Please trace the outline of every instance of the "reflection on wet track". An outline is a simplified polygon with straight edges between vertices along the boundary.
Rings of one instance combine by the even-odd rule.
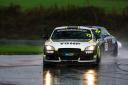
[[[93,70],[87,70],[89,71],[85,72],[84,77],[86,81],[85,80],[85,85],[96,85],[96,80],[97,82],[96,77],[96,72]]]
[[[51,75],[50,71],[46,71],[45,78],[44,76],[45,80],[44,85],[52,85],[52,73]]]
[[[76,67],[58,67],[60,68],[45,69],[44,72],[44,80],[43,85],[66,85],[64,84],[69,85],[98,85],[96,84],[97,82],[97,69],[93,68],[83,67],[80,68],[80,67],[76,69]]]

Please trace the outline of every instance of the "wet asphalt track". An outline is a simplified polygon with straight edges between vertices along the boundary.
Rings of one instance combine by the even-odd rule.
[[[43,78],[42,74],[43,70],[42,61],[42,55],[9,55],[11,56],[7,55],[1,55],[0,58],[0,85],[43,85],[42,82],[43,82]]]
[[[44,68],[43,77],[44,77],[43,81],[43,85],[128,85],[128,54],[126,50],[121,50],[121,52],[118,57],[104,56],[101,61],[101,65],[100,66],[95,68],[95,67],[90,66],[86,65],[87,66],[62,66],[51,68]]]
[[[101,65],[98,67],[92,67],[87,65],[85,66],[63,66],[47,68],[43,68],[42,61],[42,55],[14,55],[16,56],[10,55],[12,56],[6,55],[1,55],[0,58],[0,85],[128,85],[128,51],[126,50],[121,50],[121,51],[118,57],[117,58],[109,56],[104,56],[101,61]]]

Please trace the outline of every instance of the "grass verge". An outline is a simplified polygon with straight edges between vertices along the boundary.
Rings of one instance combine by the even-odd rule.
[[[0,44],[0,55],[18,55],[16,54],[20,55],[19,54],[23,55],[26,54],[24,55],[31,54],[41,54],[43,51],[42,46],[34,45],[21,45],[17,44],[19,45],[9,44]]]

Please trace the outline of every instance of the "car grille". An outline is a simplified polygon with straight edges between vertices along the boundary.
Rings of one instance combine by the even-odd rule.
[[[81,49],[75,48],[62,48],[58,50],[58,53],[61,59],[64,60],[78,60],[79,56],[80,52],[81,54]]]

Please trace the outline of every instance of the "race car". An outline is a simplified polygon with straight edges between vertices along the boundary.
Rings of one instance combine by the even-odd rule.
[[[64,26],[60,27],[56,27],[53,31],[51,35],[47,41],[45,42],[44,47],[44,56],[43,58],[44,64],[59,63],[70,63],[68,62],[75,63],[73,62],[82,63],[93,63],[97,65],[99,65],[101,58],[102,54],[106,52],[112,52],[114,56],[117,56],[117,42],[115,38],[109,34],[107,30],[106,29],[102,27],[91,26]],[[110,48],[111,46],[111,50]]]
[[[102,47],[101,51],[102,49],[102,55],[106,55],[111,54],[111,55],[116,57],[117,55],[118,57],[118,48],[121,47],[121,43],[118,41],[117,40],[114,36],[111,35],[105,27],[97,26],[89,26],[87,27],[91,27],[90,28],[97,39],[97,40],[101,42],[102,46],[101,49]]]

